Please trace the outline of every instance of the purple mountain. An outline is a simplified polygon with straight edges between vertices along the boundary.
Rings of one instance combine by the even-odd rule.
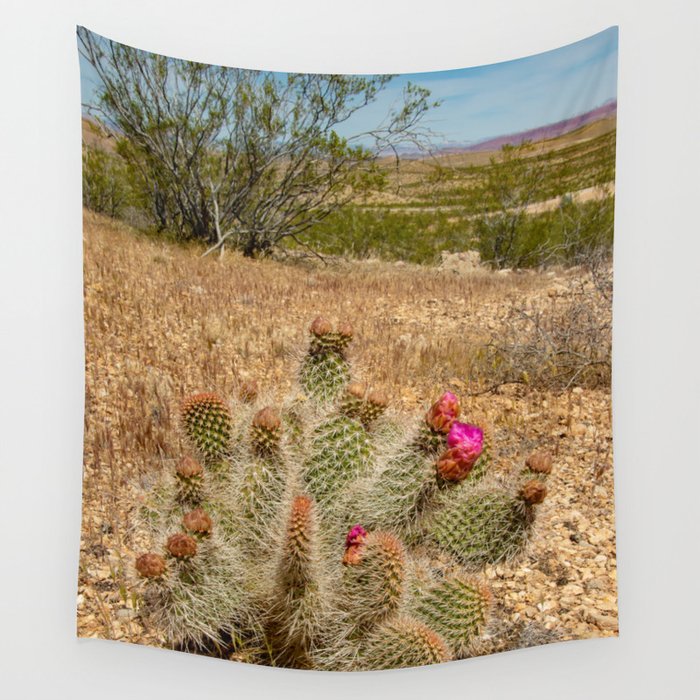
[[[474,144],[466,145],[452,145],[439,149],[439,153],[451,153],[489,151],[498,150],[507,144],[512,145],[518,145],[526,140],[534,142],[556,137],[572,131],[595,121],[616,115],[617,105],[616,100],[612,100],[594,109],[579,115],[554,123],[517,133],[500,136]]]

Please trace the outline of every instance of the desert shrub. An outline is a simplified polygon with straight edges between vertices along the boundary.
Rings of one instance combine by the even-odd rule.
[[[105,214],[114,218],[122,217],[129,206],[133,204],[133,190],[126,163],[117,155],[98,148],[83,146],[83,170],[82,174],[83,192],[83,202],[84,206],[96,212]]]
[[[565,282],[549,289],[546,297],[513,304],[498,334],[494,334],[480,356],[480,369],[476,370],[487,387],[494,388],[507,383],[515,382],[546,389],[565,389],[575,385],[588,387],[609,386],[611,377],[612,283],[612,271],[609,261],[601,257],[597,261],[589,254],[590,268],[583,275],[571,276]]]
[[[333,255],[345,255],[358,258],[377,257],[388,260],[401,260],[421,264],[430,264],[439,261],[441,250],[460,250],[470,246],[469,225],[452,211],[411,212],[381,208],[364,208],[356,206],[349,206],[332,215],[309,231],[304,238],[305,243],[321,253]]]

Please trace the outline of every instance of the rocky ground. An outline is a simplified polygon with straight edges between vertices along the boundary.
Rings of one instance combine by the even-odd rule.
[[[539,527],[528,553],[515,565],[489,567],[485,572],[494,593],[495,613],[483,653],[562,640],[617,635],[617,614],[610,387],[553,389],[510,383],[484,393],[484,357],[478,348],[501,329],[514,304],[566,297],[571,275],[563,272],[501,275],[479,271],[468,274],[376,262],[326,266],[306,263],[250,262],[229,254],[221,260],[199,258],[198,251],[155,242],[95,215],[85,214],[86,397],[83,520],[77,606],[79,635],[161,645],[157,632],[146,628],[139,615],[133,572],[134,554],[146,548],[133,515],[146,487],[179,456],[182,446],[176,431],[175,408],[182,395],[207,389],[230,395],[240,380],[257,376],[273,398],[282,398],[292,383],[295,355],[304,347],[308,322],[319,313],[350,320],[357,331],[354,352],[367,382],[390,392],[395,407],[416,411],[447,387],[462,396],[465,418],[476,416],[493,425],[496,468],[504,471],[521,464],[533,448],[547,448],[554,454],[555,470],[548,483],[549,494],[538,515]]]

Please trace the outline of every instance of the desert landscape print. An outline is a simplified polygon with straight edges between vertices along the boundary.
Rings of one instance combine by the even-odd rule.
[[[612,276],[617,88],[617,28],[536,56],[481,67],[407,75],[289,74],[221,67],[162,56],[120,44],[81,27],[78,32],[82,84],[84,299],[86,357],[82,527],[77,598],[77,635],[134,643],[272,667],[330,671],[368,671],[422,666],[548,643],[618,635],[611,395]]]

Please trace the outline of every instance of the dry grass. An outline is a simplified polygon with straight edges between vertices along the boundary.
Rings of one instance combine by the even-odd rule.
[[[492,273],[461,276],[434,269],[379,263],[317,265],[245,260],[229,253],[223,260],[198,257],[198,250],[163,245],[97,215],[85,213],[86,404],[82,543],[78,612],[80,634],[157,643],[157,638],[139,623],[128,582],[134,554],[142,545],[132,514],[142,487],[181,453],[174,412],[181,396],[210,389],[229,396],[241,380],[255,376],[274,399],[283,399],[292,382],[296,355],[305,345],[308,323],[318,314],[351,321],[357,332],[353,352],[366,382],[389,391],[395,405],[405,409],[419,408],[447,386],[465,394],[476,387],[470,382],[470,368],[479,360],[478,345],[500,328],[515,300],[546,295],[553,278],[543,275],[500,275]],[[562,631],[564,638],[611,634],[610,620],[596,621],[594,614],[611,615],[616,611],[609,396],[606,390],[553,395],[510,387],[493,396],[474,397],[466,414],[480,414],[493,424],[501,448],[495,457],[505,463],[518,462],[536,444],[552,449],[561,468],[552,481],[553,495],[542,514],[547,540],[537,544],[532,557],[547,562],[525,586],[522,569],[487,571],[508,619]],[[575,606],[537,606],[574,581],[589,597]],[[569,538],[580,522],[605,535],[586,552]],[[584,582],[598,580],[599,587],[588,592]]]

